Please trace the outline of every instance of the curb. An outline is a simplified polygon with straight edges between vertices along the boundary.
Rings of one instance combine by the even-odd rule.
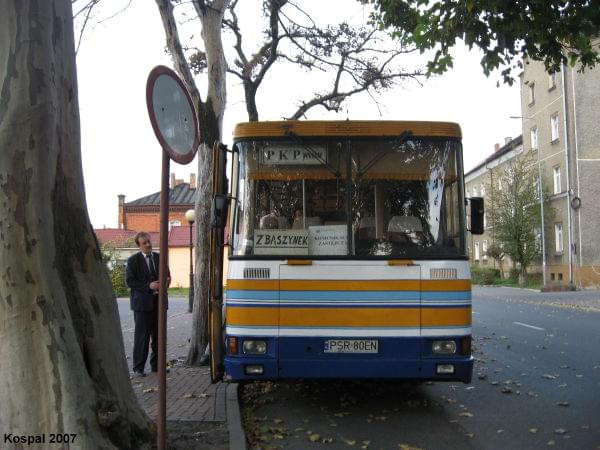
[[[226,393],[227,423],[229,435],[229,448],[232,450],[246,450],[246,440],[244,431],[242,426],[240,410],[238,399],[238,383],[231,383],[227,386]]]

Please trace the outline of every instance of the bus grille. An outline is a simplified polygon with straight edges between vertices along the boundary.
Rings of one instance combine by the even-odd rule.
[[[243,275],[244,279],[269,279],[270,277],[270,269],[268,268],[244,268],[244,270]]]
[[[457,279],[457,268],[430,268],[430,279]]]

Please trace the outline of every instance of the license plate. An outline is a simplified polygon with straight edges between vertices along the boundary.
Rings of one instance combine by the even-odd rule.
[[[378,353],[378,340],[358,340],[336,339],[333,339],[324,341],[324,353]]]

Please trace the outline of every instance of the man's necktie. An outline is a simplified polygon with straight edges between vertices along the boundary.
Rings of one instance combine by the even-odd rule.
[[[158,279],[153,260],[151,253],[150,255],[146,255],[147,261],[148,259],[148,264],[152,280],[152,281],[156,281]]]

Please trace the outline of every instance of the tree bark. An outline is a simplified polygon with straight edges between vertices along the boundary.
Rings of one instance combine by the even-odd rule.
[[[198,169],[199,179],[195,206],[197,219],[196,226],[195,292],[191,339],[187,359],[188,364],[197,365],[205,351],[208,341],[209,263],[209,246],[212,198],[212,147],[215,142],[221,140],[223,119],[226,102],[226,62],[221,37],[221,29],[224,14],[230,0],[216,0],[204,7],[197,6],[197,11],[201,21],[203,40],[205,44],[208,76],[208,85],[206,102],[200,102],[198,112],[202,145],[198,152]]]
[[[67,0],[0,0],[0,164],[0,406],[0,434],[33,435],[56,433],[76,434],[72,448],[141,448],[153,441],[153,425],[138,405],[129,380],[117,308],[112,289],[87,213],[81,164],[79,118],[71,3]]]

